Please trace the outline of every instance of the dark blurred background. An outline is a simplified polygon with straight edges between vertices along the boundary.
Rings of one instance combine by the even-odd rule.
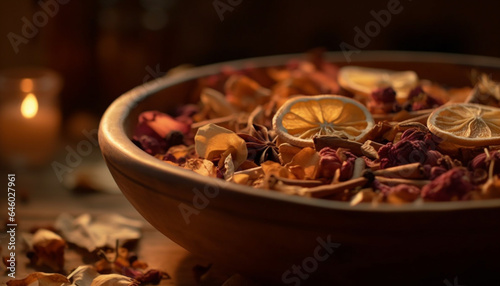
[[[401,12],[391,15],[390,21],[377,32],[361,50],[415,50],[475,54],[500,57],[500,47],[498,1],[454,1],[404,0],[360,1],[224,0],[56,0],[18,0],[4,2],[0,11],[0,69],[19,66],[33,65],[49,67],[61,73],[65,84],[60,96],[64,122],[68,122],[75,114],[88,114],[97,119],[113,99],[133,87],[163,74],[173,67],[183,64],[200,65],[239,58],[288,53],[299,53],[321,46],[329,50],[339,50],[342,42],[355,46],[356,27],[364,30],[367,23],[374,20],[373,13],[388,9],[388,5],[396,5]],[[26,27],[28,22],[35,26],[35,32]]]

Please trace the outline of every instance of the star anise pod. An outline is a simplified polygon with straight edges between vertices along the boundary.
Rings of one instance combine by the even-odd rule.
[[[237,134],[246,142],[246,146],[248,150],[248,155],[247,160],[253,161],[258,165],[266,161],[270,161],[279,162],[279,153],[278,148],[276,145],[276,136],[270,133],[266,127],[262,125],[256,124],[250,124],[246,129],[242,130],[242,133]]]

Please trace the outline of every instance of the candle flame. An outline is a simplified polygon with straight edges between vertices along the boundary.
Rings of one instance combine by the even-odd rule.
[[[38,103],[37,99],[33,93],[29,93],[25,98],[22,103],[21,106],[21,112],[24,118],[32,118],[37,114],[38,110]]]

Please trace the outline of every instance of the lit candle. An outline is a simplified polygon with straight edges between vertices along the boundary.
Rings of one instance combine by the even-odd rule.
[[[61,120],[61,114],[58,106],[57,97],[62,85],[60,77],[50,70],[29,68],[31,69],[18,69],[5,71],[0,73],[0,152],[3,158],[11,164],[25,166],[39,166],[51,159],[59,141],[59,135]]]

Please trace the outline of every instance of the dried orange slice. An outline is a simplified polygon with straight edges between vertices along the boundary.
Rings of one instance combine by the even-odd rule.
[[[400,100],[406,99],[410,91],[417,85],[419,80],[417,74],[413,71],[397,71],[382,69],[370,68],[355,66],[345,66],[339,69],[338,78],[339,84],[345,89],[357,94],[369,95],[376,89],[384,87],[392,87],[396,92],[396,98]]]
[[[300,96],[292,98],[286,101],[276,113],[273,119],[273,126],[281,142],[289,143],[296,146],[303,147],[314,146],[313,137],[322,135],[343,137],[352,140],[358,140],[364,137],[374,125],[374,121],[370,113],[366,107],[357,101],[350,98],[338,95],[319,95],[317,96]]]
[[[464,103],[453,104],[445,105],[433,111],[429,116],[427,124],[430,131],[448,143],[464,146],[480,146],[500,144],[500,108],[492,107],[478,104]]]

